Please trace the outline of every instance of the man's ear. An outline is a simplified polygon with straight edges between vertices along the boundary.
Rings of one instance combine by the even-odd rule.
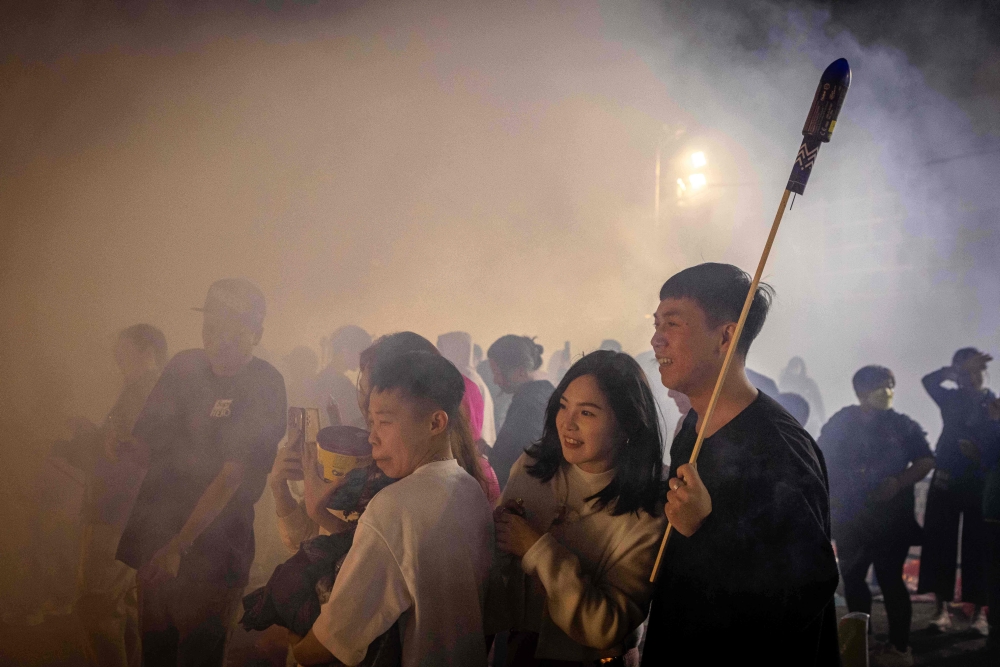
[[[262,338],[263,330],[262,326],[256,330],[253,342],[253,346],[257,346],[260,342]]]
[[[430,433],[433,437],[443,433],[447,430],[449,422],[449,418],[446,412],[440,409],[435,409],[430,416]]]
[[[734,338],[737,325],[736,321],[720,325],[720,352],[724,354],[728,352],[728,349]]]

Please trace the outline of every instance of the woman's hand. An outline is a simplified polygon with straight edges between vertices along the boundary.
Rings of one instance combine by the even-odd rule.
[[[293,447],[282,447],[278,450],[270,475],[270,480],[273,485],[280,483],[284,484],[292,480],[303,480],[303,471],[302,452]]]
[[[542,533],[535,530],[524,518],[508,510],[502,509],[496,519],[496,538],[498,547],[504,552],[511,554],[521,559],[533,545],[542,537]]]
[[[294,447],[283,447],[278,450],[270,475],[270,484],[275,503],[275,511],[279,518],[287,516],[298,509],[298,503],[289,490],[288,480],[303,480],[302,456],[301,449]]]
[[[302,470],[304,485],[304,498],[307,515],[314,521],[321,525],[326,525],[327,505],[331,496],[343,483],[346,477],[340,477],[328,482],[324,479],[318,460],[315,443],[306,443],[302,457]]]

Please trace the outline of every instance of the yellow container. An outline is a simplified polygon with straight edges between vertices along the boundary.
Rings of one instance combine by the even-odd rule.
[[[368,433],[362,429],[346,426],[335,426],[321,429],[317,437],[317,458],[322,468],[324,479],[330,481],[344,476],[357,468],[366,467],[372,463],[371,447],[368,441]]]
[[[353,470],[360,467],[366,467],[373,461],[371,456],[364,457],[344,455],[326,451],[317,444],[317,449],[318,459],[322,467],[324,479],[328,481],[344,476]]]

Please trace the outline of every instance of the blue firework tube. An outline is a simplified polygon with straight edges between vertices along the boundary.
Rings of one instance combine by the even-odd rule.
[[[787,186],[787,190],[799,194],[803,194],[822,143],[829,142],[833,132],[851,82],[851,69],[846,59],[842,58],[835,61],[828,66],[821,77],[802,132],[804,137],[794,162]]]
[[[805,136],[800,146],[787,184],[786,189],[794,193],[803,194],[822,142],[817,136]]]

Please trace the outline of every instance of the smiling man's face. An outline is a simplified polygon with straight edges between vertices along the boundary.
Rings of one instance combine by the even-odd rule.
[[[717,377],[725,352],[721,347],[724,336],[725,323],[712,327],[705,312],[694,300],[687,298],[668,298],[661,301],[654,315],[655,330],[651,342],[658,364],[662,385],[688,395],[700,393],[706,385],[711,389]]]

